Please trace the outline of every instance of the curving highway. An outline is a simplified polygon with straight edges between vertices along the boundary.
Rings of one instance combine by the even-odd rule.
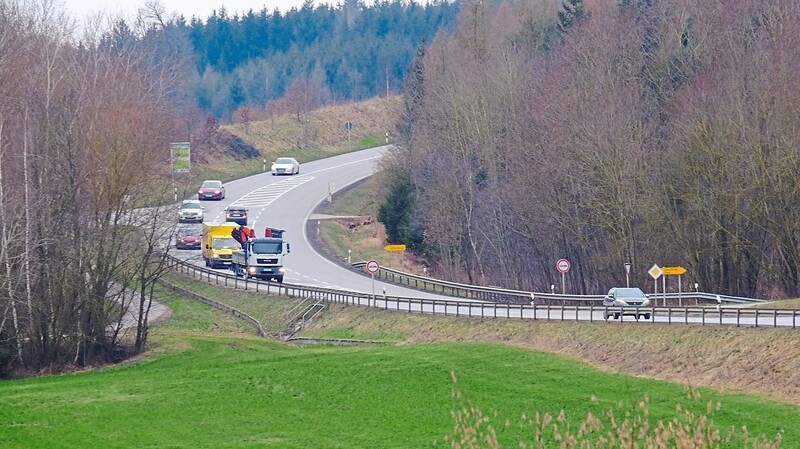
[[[375,280],[374,286],[371,278],[359,272],[342,267],[322,256],[313,247],[305,234],[306,223],[317,206],[328,198],[329,193],[340,190],[373,174],[377,167],[377,162],[389,149],[388,145],[341,155],[302,164],[300,174],[291,176],[272,176],[269,172],[226,183],[226,198],[221,201],[204,201],[206,222],[224,222],[224,210],[230,203],[248,206],[248,226],[254,228],[258,237],[263,236],[266,227],[285,229],[284,237],[291,245],[291,252],[286,259],[285,282],[325,288],[382,294],[385,288],[386,295],[446,300],[451,298],[408,288]],[[199,265],[203,264],[200,252],[180,252]]]
[[[329,194],[368,177],[376,171],[378,160],[390,149],[387,145],[328,158],[303,164],[299,175],[287,176],[272,176],[269,172],[226,183],[226,198],[222,201],[205,201],[205,222],[224,221],[224,209],[230,204],[242,204],[249,208],[249,226],[255,228],[257,236],[263,236],[265,227],[285,229],[284,238],[291,243],[291,251],[286,260],[285,283],[373,294],[380,299],[384,291],[390,300],[378,300],[374,305],[384,308],[432,313],[456,314],[460,316],[577,321],[603,321],[603,308],[573,307],[511,306],[461,298],[456,298],[425,292],[375,280],[360,272],[346,268],[327,259],[316,251],[306,237],[306,224],[316,207],[328,198]],[[636,320],[630,316],[620,320],[609,319],[609,323],[717,324],[723,325],[797,327],[798,316],[771,315],[768,311],[760,316],[724,310],[720,313],[711,309],[689,310],[661,308],[655,310],[650,320]],[[176,251],[197,265],[204,265],[199,252]]]

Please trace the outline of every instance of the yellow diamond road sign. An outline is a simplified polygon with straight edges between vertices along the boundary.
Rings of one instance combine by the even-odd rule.
[[[663,270],[663,275],[681,275],[687,272],[686,268],[678,266],[674,266],[676,267],[665,267],[661,270]]]
[[[648,272],[651,276],[654,279],[658,279],[662,274],[662,269],[656,264],[654,264],[648,271]]]
[[[404,244],[389,244],[384,247],[385,251],[393,252],[394,251],[405,251],[406,249],[406,245]]]

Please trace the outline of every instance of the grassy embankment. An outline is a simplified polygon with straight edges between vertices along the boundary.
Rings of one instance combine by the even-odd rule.
[[[697,416],[710,415],[712,423],[705,427],[737,431],[731,446],[744,447],[741,425],[747,424],[750,435],[774,435],[784,429],[784,447],[800,447],[800,408],[754,396],[689,389],[681,385],[600,371],[574,360],[503,344],[472,342],[436,342],[339,347],[333,346],[295,346],[255,337],[243,323],[194,302],[161,291],[174,314],[152,330],[153,351],[138,360],[104,370],[2,382],[0,388],[0,446],[5,448],[66,447],[99,448],[160,447],[185,448],[319,447],[378,448],[451,447],[446,438],[454,432],[454,412],[466,432],[493,426],[499,444],[474,447],[517,447],[520,441],[533,442],[531,418],[538,412],[557,416],[562,409],[574,433],[588,413],[601,418],[611,408],[620,421],[626,413],[643,418],[653,427],[657,421],[670,421],[688,411],[696,417],[688,422],[703,423]],[[371,322],[375,330],[362,333],[349,322],[340,324],[341,332],[360,337],[375,336],[413,343],[426,326],[450,335],[446,340],[475,338],[475,329],[508,333],[504,323],[427,317],[351,308],[361,322]],[[258,317],[269,333],[278,332],[285,324],[280,317],[294,302],[285,298],[253,295],[179,279],[175,281],[237,306]],[[335,320],[348,318],[336,307],[329,315],[327,330]],[[622,430],[622,426],[605,425],[603,433]],[[490,421],[475,423],[477,409]],[[646,415],[637,406],[646,398]]]
[[[192,174],[179,175],[176,179],[181,196],[194,194],[198,185],[205,179],[218,179],[227,181],[263,172],[265,160],[267,170],[273,160],[282,156],[295,157],[301,163],[361,149],[377,146],[385,143],[385,133],[390,132],[390,142],[401,103],[401,98],[396,96],[388,98],[376,98],[362,102],[336,105],[309,112],[298,118],[292,115],[277,116],[266,120],[220,126],[220,132],[233,134],[260,152],[259,157],[239,158],[227,148],[217,146],[192,148]],[[349,135],[343,125],[348,121],[354,123]]]

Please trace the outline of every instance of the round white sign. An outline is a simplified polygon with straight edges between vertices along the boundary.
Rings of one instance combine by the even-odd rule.
[[[379,263],[375,260],[371,260],[367,262],[365,267],[368,272],[374,274],[378,272],[380,268]]]
[[[571,266],[569,261],[566,259],[559,259],[556,264],[556,266],[557,270],[561,273],[567,273],[570,269]]]

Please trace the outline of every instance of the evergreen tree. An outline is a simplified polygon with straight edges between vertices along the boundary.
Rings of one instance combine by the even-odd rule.
[[[409,174],[405,172],[400,174],[395,178],[383,204],[379,208],[378,220],[384,224],[389,242],[396,243],[413,244],[420,239],[414,237],[412,231],[412,218],[414,214],[415,200],[415,189]]]

